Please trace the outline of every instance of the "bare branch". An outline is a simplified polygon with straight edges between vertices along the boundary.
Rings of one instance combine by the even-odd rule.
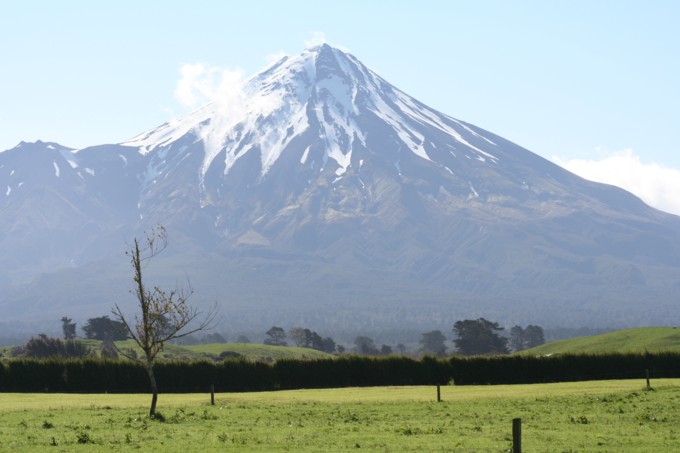
[[[114,310],[113,308],[112,313],[118,321],[122,322],[127,332],[138,345],[140,344],[140,341],[136,335],[128,322],[126,318],[123,314],[119,306],[116,304]],[[113,344],[118,353],[122,355],[131,360],[136,361],[143,362],[140,358],[133,356],[125,351],[113,342]]]
[[[145,264],[167,248],[167,233],[164,227],[159,225],[149,232],[142,244],[136,237],[127,253],[133,272],[134,289],[131,291],[137,298],[139,313],[134,316],[134,324],[126,317],[118,305],[111,312],[122,322],[131,337],[142,350],[144,357],[135,359],[144,363],[150,380],[153,397],[149,415],[154,417],[158,391],[153,370],[153,364],[158,353],[162,350],[166,342],[214,327],[213,323],[217,315],[217,303],[212,307],[195,327],[188,327],[200,318],[202,313],[187,303],[193,292],[187,276],[187,287],[177,286],[168,292],[155,285],[150,289],[144,284],[142,272]],[[131,355],[117,348],[122,355],[135,360]]]

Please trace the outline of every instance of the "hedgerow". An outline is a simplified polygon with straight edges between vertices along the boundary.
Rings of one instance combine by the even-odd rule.
[[[457,385],[534,383],[643,378],[646,373],[655,378],[680,378],[680,353],[645,354],[558,355],[549,357],[512,356],[487,356],[438,358],[426,357],[418,360],[401,356],[379,357],[353,356],[314,360],[284,359],[271,363],[250,360],[245,358],[229,359],[217,363],[208,361],[166,361],[157,363],[154,368],[161,392],[206,392],[212,387],[219,392],[276,390],[285,389],[448,384],[452,382]],[[22,358],[0,362],[0,392],[117,392],[126,393],[147,392],[149,388],[148,378],[142,365],[130,361],[92,358],[78,359],[30,359]]]

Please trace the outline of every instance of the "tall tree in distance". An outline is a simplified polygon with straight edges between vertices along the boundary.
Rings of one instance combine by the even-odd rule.
[[[510,335],[509,342],[510,348],[514,351],[520,351],[526,349],[525,338],[525,332],[523,328],[518,325],[514,325],[510,330]]]
[[[383,344],[380,349],[380,354],[385,355],[391,355],[393,351],[391,346],[387,345],[388,344]]]
[[[492,322],[482,318],[475,320],[469,320],[457,321],[453,327],[453,331],[457,338],[454,341],[459,353],[466,355],[497,354],[505,354],[509,352],[507,347],[508,339],[500,336],[497,332],[504,330],[497,322]]]
[[[64,340],[72,340],[76,338],[76,323],[73,323],[71,319],[65,316],[61,318],[63,334]]]
[[[433,354],[442,357],[446,355],[446,347],[445,343],[446,338],[441,331],[435,329],[434,331],[423,333],[420,342],[420,352],[427,354]]]
[[[336,344],[334,340],[330,337],[326,337],[322,339],[321,350],[327,353],[331,354],[336,352]]]
[[[545,342],[543,328],[535,325],[528,325],[524,330],[521,326],[517,325],[510,329],[510,347],[515,351],[519,351],[529,349],[540,345]]]
[[[302,347],[307,348],[311,347],[312,337],[312,332],[308,329],[300,327],[294,327],[289,329],[288,336],[291,340],[292,339],[297,347]]]
[[[108,316],[101,316],[103,317],[89,318],[82,328],[86,339],[95,339],[103,341],[122,341],[128,339],[128,332],[125,326],[122,322],[110,319]]]
[[[267,337],[269,337],[264,340],[264,344],[278,346],[287,346],[285,330],[281,327],[273,326],[266,333]]]
[[[380,355],[380,350],[376,346],[373,339],[369,337],[363,336],[357,336],[354,341],[354,345],[353,351],[359,354],[364,355]]]
[[[167,292],[156,286],[148,287],[143,279],[143,265],[167,248],[167,235],[164,227],[158,226],[145,236],[142,244],[136,237],[131,247],[126,253],[129,257],[133,271],[134,293],[137,299],[138,312],[132,319],[126,316],[117,304],[113,310],[114,316],[123,324],[132,338],[143,351],[143,356],[139,358],[120,350],[122,354],[133,360],[137,360],[144,364],[151,384],[152,399],[149,415],[155,418],[158,395],[158,389],[153,369],[154,361],[166,342],[210,328],[216,316],[216,305],[203,316],[195,307],[190,306],[187,302],[192,292],[190,286],[186,289],[179,287]],[[189,327],[194,321],[199,323]]]
[[[540,345],[545,343],[544,332],[543,328],[539,326],[533,325],[528,325],[525,329],[524,333],[525,337],[526,348],[532,348]]]

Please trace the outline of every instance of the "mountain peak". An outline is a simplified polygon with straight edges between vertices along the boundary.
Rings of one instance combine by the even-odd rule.
[[[332,51],[337,48],[335,48],[327,43],[323,43],[319,44],[308,47],[308,48],[304,49],[303,53],[309,52],[314,53],[316,53],[328,51]]]
[[[308,54],[317,55],[321,54],[339,52],[343,54],[347,53],[338,48],[328,44],[329,43],[323,43],[308,47],[303,50],[301,54]]]
[[[351,84],[353,81],[352,73],[356,73],[359,69],[355,63],[351,61],[345,53],[326,44],[323,44],[317,48],[315,59],[316,79],[317,81],[338,77],[347,84]]]
[[[362,158],[353,162],[356,150],[368,151],[367,159],[377,155],[392,168],[393,176],[401,176],[403,163],[414,157],[435,162],[437,166],[450,172],[458,165],[457,160],[466,158],[482,164],[498,161],[493,152],[494,143],[466,125],[426,106],[391,85],[353,56],[325,43],[305,50],[299,54],[285,57],[248,80],[239,94],[232,99],[219,99],[188,115],[135,138],[124,144],[138,147],[143,154],[155,149],[166,148],[189,135],[191,141],[200,140],[204,145],[205,153],[200,173],[203,177],[216,161],[226,176],[236,163],[247,156],[257,155],[260,161],[259,172],[251,175],[249,184],[258,184],[282,156],[288,153],[295,154],[299,172],[313,167],[318,174],[327,171],[340,178],[351,165],[357,166]],[[386,143],[380,143],[370,137],[384,136]]]
[[[305,49],[299,54],[284,57],[269,67],[252,77],[252,81],[258,81],[266,85],[280,86],[286,84],[294,83],[309,87],[319,81],[331,78],[335,76],[349,80],[353,78],[349,75],[359,70],[368,71],[355,57],[325,43]]]

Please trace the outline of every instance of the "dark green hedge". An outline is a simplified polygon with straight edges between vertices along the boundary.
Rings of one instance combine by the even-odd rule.
[[[648,369],[652,378],[680,377],[680,353],[654,354],[559,355],[550,357],[507,356],[481,357],[453,357],[446,359],[425,358],[418,360],[402,357],[379,358],[358,356],[345,356],[334,359],[306,360],[284,359],[271,364],[243,359],[232,359],[217,363],[205,361],[185,362],[159,362],[154,368],[160,392],[206,392],[212,384],[218,392],[313,388],[334,388],[356,386],[385,386],[446,384],[452,381],[457,385],[537,383],[611,379],[643,379]],[[17,359],[0,363],[0,392],[149,392],[148,378],[141,364],[120,360],[89,359]]]
[[[457,385],[565,382],[573,381],[644,378],[647,369],[651,376],[658,378],[669,378],[680,377],[680,353],[661,353],[659,354],[570,354],[538,357],[524,356],[504,356],[463,358],[459,357],[448,359],[452,367],[452,378]]]
[[[149,387],[147,375],[143,367],[134,363],[122,361],[102,359],[15,359],[2,364],[0,391],[11,392],[106,392],[148,391]]]
[[[301,360],[280,360],[273,365],[275,377],[280,389],[309,388],[332,388],[362,386],[411,385],[427,385],[450,381],[451,367],[447,362],[430,358],[425,358],[419,361],[403,357],[393,357],[377,358],[357,356],[350,356],[332,360],[305,361]]]

